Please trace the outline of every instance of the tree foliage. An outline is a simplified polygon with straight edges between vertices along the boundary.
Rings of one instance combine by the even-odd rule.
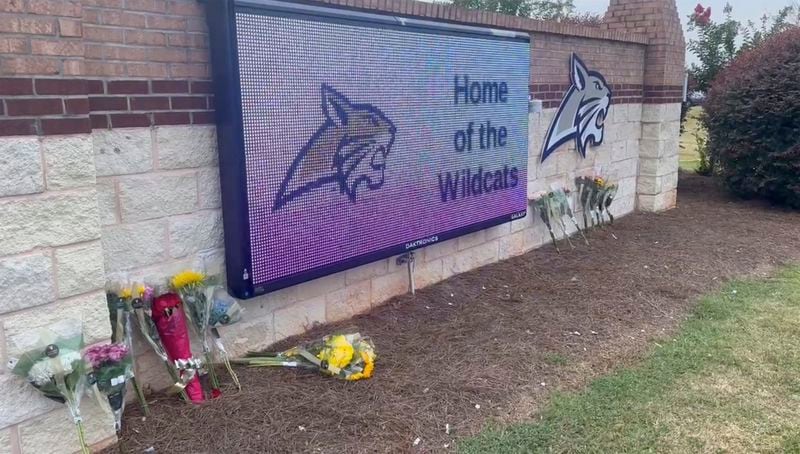
[[[536,19],[569,22],[574,23],[595,24],[600,22],[600,16],[586,13],[576,14],[573,0],[453,0],[452,5],[472,9],[477,9],[522,17],[528,17]]]
[[[741,23],[733,18],[733,8],[729,3],[724,7],[721,21],[713,21],[711,9],[698,4],[693,13],[689,16],[688,30],[697,32],[697,38],[689,41],[687,48],[698,57],[699,63],[693,63],[689,69],[690,75],[696,82],[698,90],[707,92],[716,75],[742,52],[756,47],[771,37],[788,29],[800,25],[800,8],[796,5],[786,6],[774,15],[764,15],[756,22]]]

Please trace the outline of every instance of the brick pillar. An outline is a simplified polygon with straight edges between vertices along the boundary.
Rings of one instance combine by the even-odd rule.
[[[612,0],[604,20],[603,28],[611,30],[622,30],[645,34],[648,38],[645,59],[644,90],[644,104],[642,116],[642,132],[640,144],[640,158],[637,191],[637,207],[645,211],[661,211],[674,208],[676,204],[676,195],[678,164],[680,108],[684,76],[685,41],[675,0]]]

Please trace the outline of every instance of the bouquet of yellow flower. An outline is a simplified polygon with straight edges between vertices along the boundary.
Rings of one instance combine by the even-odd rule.
[[[228,295],[222,287],[214,285],[212,281],[205,274],[191,270],[186,270],[174,276],[170,282],[171,286],[180,296],[183,301],[184,310],[191,321],[195,332],[202,342],[206,366],[210,378],[212,389],[212,397],[220,396],[219,381],[213,366],[215,353],[221,359],[237,388],[241,391],[241,386],[237,376],[231,365],[229,356],[221,340],[217,327],[238,321],[242,311],[238,303]]]
[[[145,291],[145,286],[140,284],[132,285],[122,285],[116,284],[110,286],[106,293],[107,302],[112,332],[111,342],[115,344],[121,344],[125,346],[129,355],[127,356],[130,360],[126,361],[127,369],[125,376],[131,383],[145,415],[149,415],[149,408],[141,388],[135,376],[135,367],[133,347],[133,323],[134,301],[142,298]],[[125,387],[122,386],[122,401],[124,402]],[[117,423],[117,431],[121,427]]]
[[[377,356],[372,342],[368,337],[364,337],[357,333],[350,334],[338,334],[326,336],[321,340],[302,346],[298,346],[279,353],[272,353],[250,354],[245,358],[232,360],[236,363],[254,367],[298,367],[316,370],[324,374],[349,381],[353,381],[372,377]]]
[[[587,229],[591,227],[600,226],[605,223],[605,215],[608,214],[613,224],[613,218],[608,210],[618,189],[617,184],[611,184],[606,180],[599,176],[589,177],[587,175],[576,178],[577,193],[583,209],[584,228]],[[587,212],[589,217],[587,222]]]

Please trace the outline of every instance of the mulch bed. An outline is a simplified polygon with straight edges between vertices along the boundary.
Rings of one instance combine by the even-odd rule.
[[[143,421],[137,404],[128,405],[120,444],[106,452],[140,452],[152,446],[156,452],[228,453],[265,452],[440,452],[487,426],[533,419],[552,391],[577,389],[592,378],[640,358],[649,347],[648,341],[667,337],[686,316],[699,295],[715,289],[728,278],[769,273],[777,265],[800,260],[800,215],[755,202],[734,201],[717,189],[709,178],[682,175],[678,208],[662,214],[639,213],[622,218],[614,226],[590,232],[590,244],[558,255],[552,245],[457,276],[417,292],[416,296],[405,295],[352,320],[315,329],[302,336],[281,342],[279,349],[332,332],[357,330],[373,338],[379,355],[374,379],[348,383],[294,370],[237,368],[244,391],[228,388],[221,399],[195,408],[181,403],[175,398],[159,397],[152,407],[152,415]]]

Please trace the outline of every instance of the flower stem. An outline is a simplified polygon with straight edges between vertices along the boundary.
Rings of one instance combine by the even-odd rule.
[[[165,365],[171,378],[177,384],[180,379],[174,369],[170,364],[165,362]],[[178,392],[181,399],[185,402],[190,402],[189,398],[184,389]]]
[[[142,406],[143,412],[145,416],[149,416],[150,413],[148,404],[140,386],[139,386],[138,382],[135,377],[131,378],[132,385],[134,389],[141,406]]]
[[[228,372],[230,375],[234,383],[237,387],[238,391],[241,391],[241,385],[237,375],[234,371],[231,364],[230,359],[225,354],[224,359],[224,363]]]
[[[220,387],[219,381],[215,370],[212,356],[210,351],[206,351],[205,354],[206,368],[209,374],[210,378],[211,385],[213,389],[219,389]]]
[[[81,451],[82,454],[91,454],[91,453],[86,443],[85,435],[85,431],[83,426],[82,421],[77,421],[76,424]]]

